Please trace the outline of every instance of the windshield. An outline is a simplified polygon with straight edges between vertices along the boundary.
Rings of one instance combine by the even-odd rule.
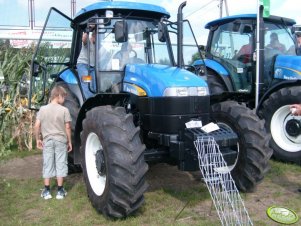
[[[159,64],[171,65],[172,62],[168,53],[166,45],[158,41],[157,31],[158,31],[157,27],[158,21],[126,19],[128,30],[128,40],[125,42],[116,42],[113,26],[118,19],[112,19],[110,23],[106,25],[101,25],[97,32],[98,48],[96,59],[98,63],[96,68],[100,71],[109,71],[122,70],[126,64],[142,64],[146,63]]]
[[[237,22],[225,24],[218,27],[214,33],[212,40],[210,51],[211,55],[216,57],[228,59],[236,59],[243,55],[252,54],[254,50],[253,45],[253,30],[254,28],[251,21],[241,22],[237,23]]]
[[[265,50],[266,58],[270,58],[276,55],[276,54],[287,55],[296,55],[296,53],[295,44],[290,32],[289,33],[288,29],[283,26],[279,24],[275,24],[267,22],[265,22],[265,32],[264,36],[265,46]]]
[[[228,23],[220,26],[214,31],[210,48],[211,55],[216,57],[228,59],[237,59],[243,55],[252,54],[254,51],[256,36],[255,38],[256,30],[255,25],[252,25],[252,21],[246,21],[236,21],[232,23]],[[286,55],[296,55],[294,40],[292,38],[290,33],[286,28],[279,24],[272,24],[274,23],[265,22],[265,31],[264,36],[265,50],[266,58],[270,58],[277,54]]]
[[[251,20],[246,20],[244,21],[235,21],[231,23],[224,24],[215,29],[211,29],[214,31],[210,48],[210,54],[214,60],[220,63],[224,66],[231,76],[232,81],[234,90],[240,92],[251,92],[252,76],[252,68],[254,64],[253,57],[255,42],[254,37],[254,33],[255,26]]]

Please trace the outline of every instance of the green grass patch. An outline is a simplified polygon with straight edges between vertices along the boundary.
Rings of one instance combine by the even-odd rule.
[[[40,150],[35,149],[28,151],[30,150],[21,150],[23,151],[18,150],[16,147],[10,150],[11,151],[6,152],[6,154],[2,156],[0,156],[0,163],[5,162],[11,159],[18,158],[26,158],[24,157],[40,154],[43,152]]]
[[[170,181],[165,184],[161,182],[159,187],[151,189],[145,193],[145,203],[134,215],[122,220],[111,220],[98,213],[92,206],[87,196],[85,185],[81,174],[74,174],[68,176],[65,181],[65,187],[68,192],[67,197],[63,200],[55,200],[56,190],[55,181],[52,181],[52,194],[54,198],[50,200],[43,200],[40,195],[43,184],[42,179],[23,179],[21,180],[0,178],[0,213],[1,225],[9,226],[22,225],[91,225],[126,226],[142,226],[171,225],[182,226],[186,225],[209,226],[215,226],[221,224],[205,184],[200,181],[189,186],[182,186],[180,179],[178,185],[170,186]],[[271,169],[256,193],[241,193],[242,200],[249,208],[249,213],[254,225],[273,225],[273,222],[266,216],[265,211],[269,206],[276,205],[281,205],[293,209],[300,217],[301,209],[301,195],[296,190],[297,186],[301,186],[301,182],[297,180],[301,172],[300,166],[292,164],[285,164],[271,160]],[[251,207],[249,203],[253,203]]]
[[[295,173],[297,172],[301,174],[301,168],[299,165],[292,163],[287,163],[279,162],[274,160],[270,160],[269,163],[271,167],[271,169],[267,175],[267,178],[272,178],[280,176],[285,175],[290,172],[294,172]]]
[[[145,203],[138,211],[135,215],[122,220],[111,220],[98,213],[92,206],[88,198],[81,174],[67,176],[65,183],[65,187],[68,192],[67,197],[63,200],[55,200],[56,190],[55,181],[52,181],[52,194],[53,198],[49,200],[43,200],[40,196],[41,189],[43,188],[43,183],[41,179],[20,180],[0,178],[0,211],[1,225],[13,226],[18,225],[96,225],[129,226],[152,225],[217,225],[219,222],[215,215],[213,221],[204,218],[204,215],[195,210],[196,207],[202,205],[202,201],[210,202],[210,198],[202,183],[198,189],[193,188],[179,191],[171,189],[161,189],[145,193]],[[210,208],[206,207],[209,213]]]

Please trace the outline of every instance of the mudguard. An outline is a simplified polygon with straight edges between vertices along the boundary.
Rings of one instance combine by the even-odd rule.
[[[228,71],[224,68],[224,66],[217,62],[213,60],[209,59],[204,59],[204,60],[206,67],[214,71],[218,74],[222,76],[229,76],[229,75]],[[193,64],[193,66],[204,65],[203,60],[196,60]]]

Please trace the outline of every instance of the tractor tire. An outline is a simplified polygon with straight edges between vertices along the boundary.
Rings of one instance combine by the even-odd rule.
[[[272,150],[268,147],[268,138],[266,135],[263,121],[259,119],[255,112],[245,106],[234,101],[226,101],[212,105],[211,109],[212,119],[217,123],[226,125],[234,131],[238,136],[237,154],[235,164],[228,168],[239,190],[243,192],[253,192],[257,184],[261,182],[269,169],[269,160],[272,154]]]
[[[259,116],[265,120],[265,125],[267,132],[271,134],[270,146],[273,150],[273,157],[278,160],[286,162],[293,162],[301,165],[301,135],[291,136],[289,130],[287,126],[294,121],[297,122],[295,125],[298,127],[298,123],[301,119],[301,116],[295,116],[291,115],[290,110],[290,105],[292,104],[301,103],[301,91],[300,87],[289,87],[287,88],[283,88],[277,91],[270,95],[268,99],[264,101],[262,106],[258,112]]]
[[[66,95],[64,103],[63,105],[68,108],[72,120],[71,124],[72,144],[75,144],[74,138],[74,134],[77,117],[80,109],[80,107],[79,103],[76,98],[72,93],[65,82],[61,81],[56,83],[59,85],[63,87],[66,91],[67,93],[67,97]],[[82,172],[80,165],[78,165],[74,164],[74,161],[73,152],[70,152],[68,155],[68,174],[70,174]]]
[[[227,90],[221,79],[220,79],[216,73],[211,70],[208,70],[207,73],[207,82],[209,87],[210,95],[214,95],[223,93],[223,92],[227,91]]]
[[[83,121],[83,129],[81,133],[81,145],[80,149],[82,157],[82,161],[83,175],[90,201],[97,211],[110,218],[123,218],[135,212],[144,202],[144,193],[148,188],[145,178],[148,167],[144,159],[145,145],[141,143],[140,134],[140,128],[134,126],[132,114],[126,114],[124,107],[98,106],[87,112],[86,117]]]

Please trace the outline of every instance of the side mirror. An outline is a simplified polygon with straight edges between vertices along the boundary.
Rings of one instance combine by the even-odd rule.
[[[32,66],[33,68],[33,74],[31,74],[35,77],[38,77],[40,72],[41,72],[41,68],[39,63],[35,61],[34,61]]]
[[[128,38],[128,26],[126,21],[124,20],[120,21],[116,21],[114,28],[115,32],[115,41],[119,43],[122,42],[127,42]]]
[[[200,51],[205,51],[205,46],[204,45],[200,45],[198,46]]]
[[[163,22],[159,22],[158,27],[158,40],[161,42],[166,42],[166,26]]]

